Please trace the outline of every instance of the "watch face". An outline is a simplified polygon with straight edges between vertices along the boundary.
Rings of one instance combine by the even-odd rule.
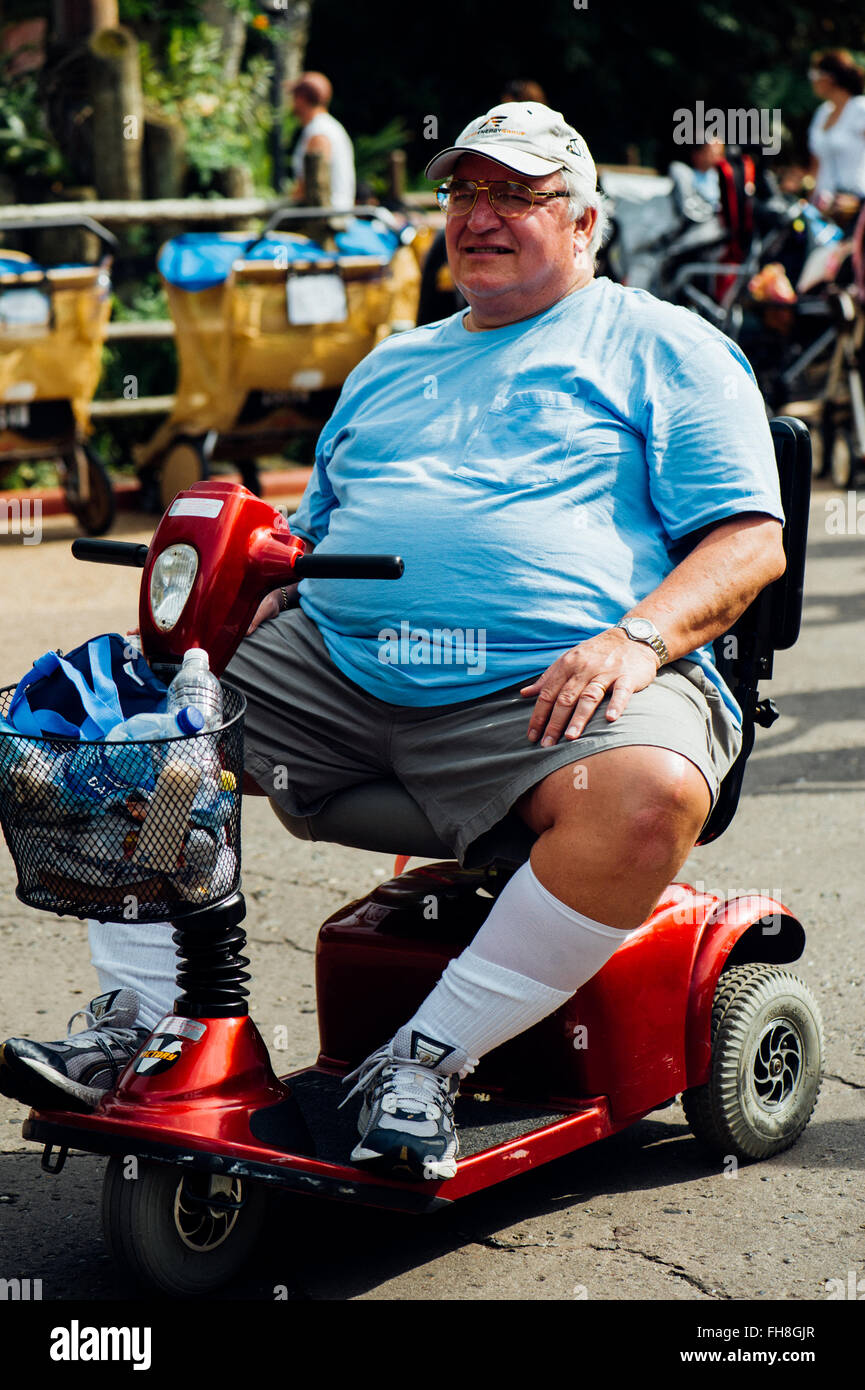
[[[628,620],[628,628],[630,635],[634,638],[639,640],[651,637],[653,633],[653,625],[650,620],[643,618],[636,618]]]

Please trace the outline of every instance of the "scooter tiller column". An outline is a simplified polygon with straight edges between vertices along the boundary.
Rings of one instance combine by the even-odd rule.
[[[175,1015],[193,1018],[215,1018],[248,1016],[247,991],[243,984],[251,977],[244,968],[250,962],[242,953],[246,945],[246,933],[239,925],[247,914],[243,893],[237,892],[222,902],[178,918],[174,923],[173,939],[178,949],[177,984],[180,992],[174,1006]]]

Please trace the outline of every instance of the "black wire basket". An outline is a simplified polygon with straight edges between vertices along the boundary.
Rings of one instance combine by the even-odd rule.
[[[189,736],[134,742],[77,741],[58,736],[31,737],[0,732],[0,822],[18,874],[17,897],[28,905],[60,914],[121,922],[153,922],[178,917],[222,901],[236,891],[240,881],[244,695],[223,682],[223,723],[219,729]],[[0,689],[0,714],[6,717],[15,687]]]

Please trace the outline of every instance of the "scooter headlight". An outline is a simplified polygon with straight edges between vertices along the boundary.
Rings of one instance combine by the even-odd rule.
[[[199,559],[196,549],[189,544],[179,543],[168,547],[157,557],[150,575],[149,596],[151,613],[156,627],[163,632],[169,631],[176,625],[192,589],[198,569]]]

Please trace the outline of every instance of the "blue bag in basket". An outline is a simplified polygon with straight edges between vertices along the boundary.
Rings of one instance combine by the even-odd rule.
[[[16,688],[7,715],[8,722],[19,732],[31,736],[60,736],[83,740],[101,740],[114,726],[138,713],[164,710],[167,687],[151,671],[142,654],[121,634],[113,633],[96,637],[64,656],[52,651],[40,657]]]

